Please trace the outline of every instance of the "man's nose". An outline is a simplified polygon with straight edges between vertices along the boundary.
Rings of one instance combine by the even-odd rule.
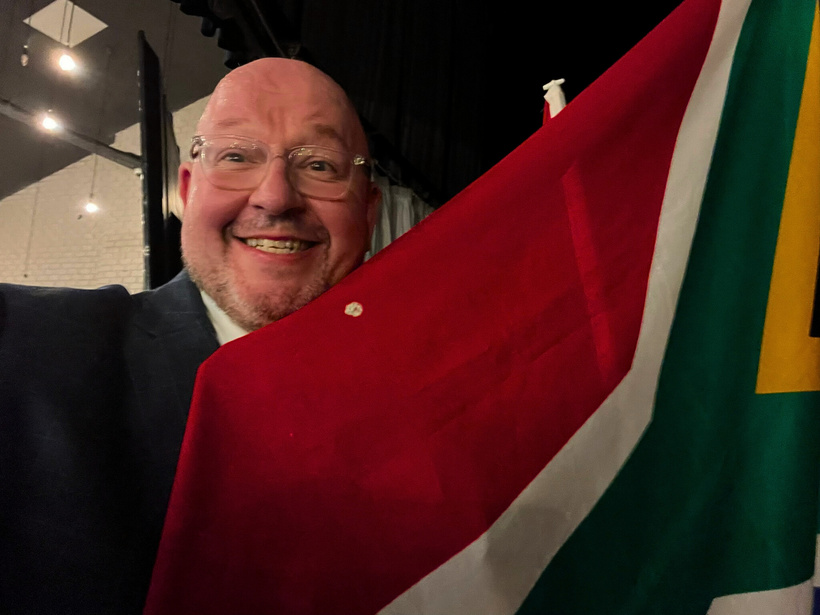
[[[250,195],[248,204],[267,211],[272,214],[277,215],[294,208],[302,208],[303,200],[291,184],[288,175],[286,159],[280,154],[271,159],[267,166],[265,173],[260,183]]]

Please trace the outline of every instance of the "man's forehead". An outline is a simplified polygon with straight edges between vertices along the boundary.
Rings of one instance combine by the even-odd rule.
[[[314,136],[322,140],[336,141],[340,145],[346,145],[349,138],[342,127],[316,120],[305,118],[300,127],[300,133],[309,136]],[[248,133],[259,129],[258,121],[254,118],[247,116],[235,116],[215,117],[207,124],[208,131],[226,132],[235,132],[255,136]]]
[[[351,146],[358,145],[357,132],[361,131],[355,112],[346,97],[337,84],[315,69],[305,70],[295,71],[248,71],[231,73],[218,85],[199,123],[199,132],[259,130],[261,121],[268,127],[277,127],[284,123],[298,121],[300,131]]]
[[[270,71],[266,72],[245,72],[237,74],[231,73],[223,79],[217,87],[217,91],[223,91],[229,96],[252,96],[263,97],[284,102],[297,101],[297,100],[331,102],[337,105],[347,105],[346,95],[336,83],[322,73],[293,74]]]
[[[320,117],[338,118],[340,122],[349,114],[349,106],[344,99],[322,89],[303,87],[269,87],[265,84],[250,84],[244,80],[227,83],[214,92],[203,119],[208,118],[212,121],[229,122],[252,115],[264,115],[279,113],[286,111],[302,114],[307,122]]]

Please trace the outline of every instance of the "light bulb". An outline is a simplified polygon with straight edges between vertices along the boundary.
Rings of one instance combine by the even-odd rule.
[[[46,114],[41,121],[41,125],[45,130],[52,131],[58,130],[61,126],[59,122],[53,117],[47,114]]]
[[[58,61],[59,67],[64,71],[72,71],[76,69],[77,65],[75,61],[72,56],[64,52],[60,57]]]

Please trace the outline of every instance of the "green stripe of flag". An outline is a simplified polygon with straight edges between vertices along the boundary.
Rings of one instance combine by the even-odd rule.
[[[653,421],[640,444],[602,499],[551,562],[518,613],[593,614],[640,613],[689,614],[706,612],[714,596],[784,587],[805,581],[813,571],[820,434],[820,396],[816,393],[755,395],[754,390],[772,265],[806,63],[814,8],[812,0],[753,0],[736,51],[715,151],[686,275],[661,374]]]

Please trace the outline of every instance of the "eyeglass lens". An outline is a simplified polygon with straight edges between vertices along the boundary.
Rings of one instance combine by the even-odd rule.
[[[304,195],[319,198],[339,198],[347,192],[351,178],[352,156],[348,153],[318,146],[302,146],[291,149],[283,156],[271,155],[265,146],[255,142],[226,137],[202,140],[199,151],[202,164],[209,181],[217,187],[235,190],[253,189],[261,184],[268,172],[269,164],[278,157],[284,158],[287,168],[288,178],[295,190]]]

